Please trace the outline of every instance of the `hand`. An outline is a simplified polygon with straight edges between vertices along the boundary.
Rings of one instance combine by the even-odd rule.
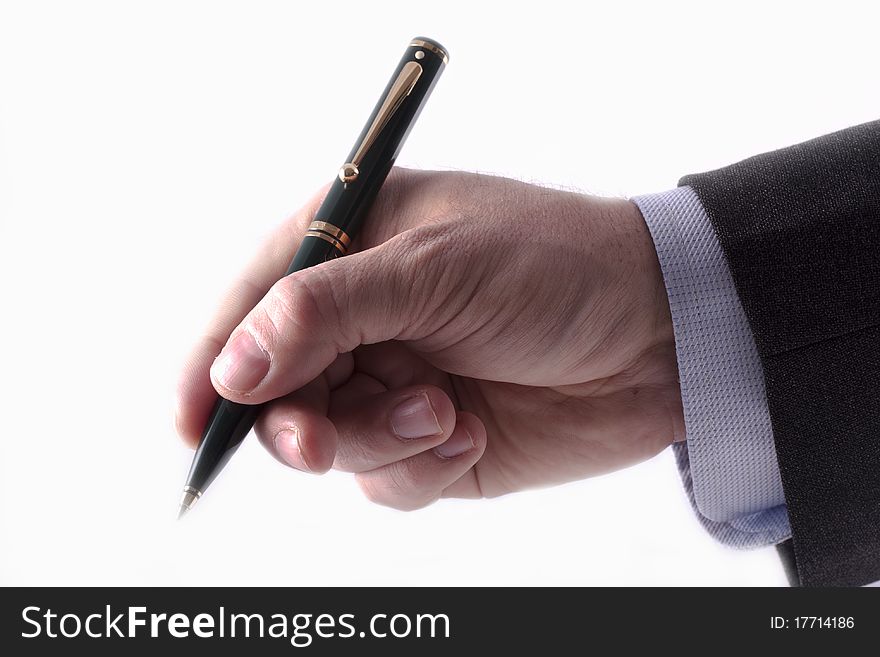
[[[383,187],[351,255],[281,278],[323,195],[319,194],[271,237],[231,291],[185,367],[178,389],[176,427],[187,442],[195,446],[209,414],[215,393],[241,403],[271,402],[255,427],[262,444],[283,463],[304,471],[322,473],[332,467],[354,473],[370,500],[401,509],[416,509],[443,497],[495,496],[529,487],[570,481],[618,469],[651,457],[684,434],[670,311],[654,248],[637,206],[626,200],[589,197],[484,175],[397,170]]]

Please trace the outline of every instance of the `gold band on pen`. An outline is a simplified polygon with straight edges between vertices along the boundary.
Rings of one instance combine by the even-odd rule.
[[[321,239],[331,244],[339,251],[341,255],[346,255],[347,251],[346,247],[339,242],[335,239],[323,233],[315,231],[310,231],[306,233],[305,237],[312,237]]]
[[[351,242],[350,237],[340,228],[330,223],[318,220],[314,220],[309,226],[308,231],[319,231],[327,234],[341,242],[346,248],[350,246]]]
[[[422,48],[442,57],[444,65],[448,63],[448,55],[442,49],[431,43],[420,39],[415,39],[410,44],[411,47],[417,47]]]
[[[351,242],[350,237],[340,228],[332,224],[325,222],[316,220],[311,223],[305,236],[319,238],[331,244],[339,251],[341,255],[346,255]]]

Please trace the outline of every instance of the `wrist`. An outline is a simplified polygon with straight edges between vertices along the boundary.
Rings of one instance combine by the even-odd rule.
[[[637,328],[638,334],[642,336],[646,349],[661,344],[674,344],[673,324],[668,294],[654,241],[639,207],[630,199],[606,199],[613,209],[612,229],[624,243],[619,269],[621,298],[630,300],[630,310],[633,314],[631,320]]]

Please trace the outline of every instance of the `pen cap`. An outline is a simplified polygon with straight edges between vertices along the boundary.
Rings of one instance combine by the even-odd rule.
[[[335,247],[329,256],[344,255],[348,246],[354,238],[376,195],[391,169],[400,150],[449,59],[447,50],[437,42],[425,37],[416,37],[410,41],[400,61],[348,156],[339,170],[309,232]]]
[[[393,162],[446,64],[448,60],[447,50],[435,41],[422,36],[412,39],[383,93],[370,116],[348,158],[338,173],[338,179],[344,184],[354,185],[371,165],[383,166],[389,159]]]

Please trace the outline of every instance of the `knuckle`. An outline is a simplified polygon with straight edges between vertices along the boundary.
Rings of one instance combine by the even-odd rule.
[[[468,279],[464,278],[478,273],[479,263],[468,255],[467,239],[462,239],[466,234],[466,227],[456,222],[442,222],[418,227],[400,235],[392,255],[400,265],[399,269],[404,275],[394,284],[400,286],[400,294],[394,297],[407,300],[412,320],[407,336],[420,337],[442,323],[439,318],[449,316]]]
[[[355,475],[359,487],[366,498],[371,502],[376,504],[387,505],[386,501],[388,498],[385,486],[381,485],[374,475]]]
[[[409,466],[407,459],[389,464],[386,469],[387,476],[386,479],[389,484],[389,488],[399,495],[406,496],[411,494],[417,490],[417,479]]]
[[[294,334],[316,332],[322,324],[322,311],[318,303],[319,296],[306,277],[291,275],[279,280],[269,291],[261,303],[254,309],[249,320],[249,325],[258,341],[262,338],[264,347],[270,348],[285,342]]]
[[[452,225],[445,223],[423,225],[400,234],[394,245],[394,255],[400,261],[407,264],[402,270],[416,274],[415,280],[427,289],[433,288],[439,278],[448,268],[449,259],[455,257],[456,249],[456,230]],[[408,284],[412,285],[413,281],[411,275]]]
[[[358,440],[346,440],[341,442],[338,447],[336,456],[333,467],[340,471],[353,473],[362,472],[371,469],[375,466],[371,448]]]
[[[416,484],[409,468],[401,461],[385,467],[381,474],[375,473],[356,475],[357,481],[362,491],[369,501],[403,511],[412,511],[422,508],[435,500],[437,496],[425,495]]]
[[[441,495],[423,490],[409,464],[406,460],[393,463],[383,468],[381,473],[375,472],[355,475],[359,486],[366,498],[375,504],[390,507],[399,511],[414,511],[422,508],[437,500]]]
[[[394,167],[384,183],[372,211],[372,216],[382,217],[381,222],[368,222],[367,229],[373,235],[367,239],[367,243],[378,244],[383,243],[394,236],[413,228],[443,220],[449,215],[452,209],[461,203],[461,187],[458,181],[460,174],[448,172],[424,171]]]

